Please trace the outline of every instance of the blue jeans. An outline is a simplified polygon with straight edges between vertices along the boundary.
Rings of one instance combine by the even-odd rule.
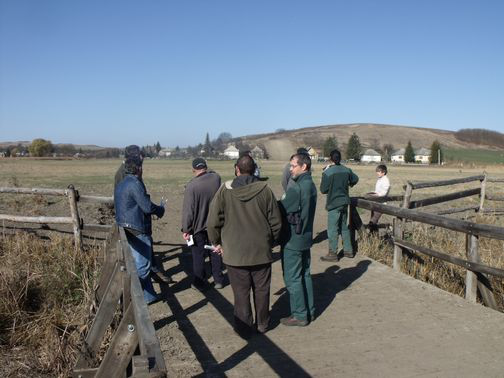
[[[148,303],[152,302],[158,298],[157,294],[155,292],[151,281],[149,275],[151,267],[152,251],[152,241],[151,237],[145,234],[134,235],[126,231],[126,234],[135,263],[137,271],[143,290],[144,300]]]

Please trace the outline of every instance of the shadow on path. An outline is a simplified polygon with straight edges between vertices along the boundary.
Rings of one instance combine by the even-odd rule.
[[[310,377],[310,375],[286,353],[265,335],[257,334],[247,341],[247,344],[219,364],[210,349],[189,319],[189,314],[200,309],[208,303],[211,303],[224,319],[230,324],[230,332],[233,326],[233,305],[218,291],[212,288],[204,293],[205,298],[185,310],[176,297],[176,292],[190,288],[192,265],[191,254],[182,252],[179,256],[179,265],[167,271],[173,275],[173,271],[183,269],[188,276],[170,288],[164,284],[160,285],[162,294],[174,315],[154,322],[155,328],[158,329],[174,319],[177,323],[200,364],[203,370],[201,377],[211,376],[220,377],[226,377],[225,372],[235,367],[255,353],[259,355],[278,376]]]
[[[313,286],[314,290],[315,314],[315,321],[330,305],[338,293],[348,288],[351,284],[359,279],[367,270],[372,261],[364,260],[358,262],[356,266],[342,269],[337,265],[331,265],[322,273],[312,275]],[[273,294],[280,295],[277,301],[273,304],[271,314],[272,323],[270,328],[274,328],[279,325],[279,319],[290,315],[289,296],[288,291],[284,288]]]

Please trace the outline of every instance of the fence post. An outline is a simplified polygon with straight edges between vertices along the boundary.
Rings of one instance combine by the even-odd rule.
[[[481,182],[480,202],[479,209],[476,211],[479,212],[483,212],[484,208],[484,203],[486,195],[486,188],[487,178],[487,174],[488,173],[484,172],[484,178]]]
[[[477,294],[478,282],[477,274],[467,269],[466,274],[466,278],[465,282],[466,286],[465,291],[465,298],[470,301],[476,303],[477,298]],[[479,262],[478,241],[478,236],[474,235],[466,234],[466,252],[468,260],[472,262]]]
[[[82,250],[82,242],[81,223],[77,203],[77,194],[75,189],[73,185],[69,185],[68,188],[67,193],[69,201],[70,208],[73,221],[73,230],[75,238],[75,245],[77,249]]]
[[[401,267],[403,254],[402,247],[394,243],[393,267],[394,270],[399,272],[401,271]],[[396,217],[397,218],[393,218],[393,234],[394,238],[401,239],[403,238],[402,225],[403,223],[401,219]]]
[[[405,191],[402,208],[409,209],[411,198],[413,188],[411,182],[408,181],[407,184]]]

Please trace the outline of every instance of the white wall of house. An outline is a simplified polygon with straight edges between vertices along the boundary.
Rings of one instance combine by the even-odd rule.
[[[404,155],[393,155],[392,154],[391,159],[392,162],[403,163],[405,162],[404,157]]]
[[[361,162],[381,162],[381,156],[377,155],[362,155],[361,160]]]
[[[429,161],[430,155],[415,155],[415,161],[418,162],[425,164],[429,164]]]

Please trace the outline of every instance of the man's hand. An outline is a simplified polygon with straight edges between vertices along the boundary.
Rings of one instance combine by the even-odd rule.
[[[183,235],[184,240],[188,241],[190,238],[190,234],[186,232],[183,232],[182,237]]]
[[[222,247],[220,244],[216,246],[215,247],[213,251],[215,253],[221,256],[223,255],[223,252]]]

